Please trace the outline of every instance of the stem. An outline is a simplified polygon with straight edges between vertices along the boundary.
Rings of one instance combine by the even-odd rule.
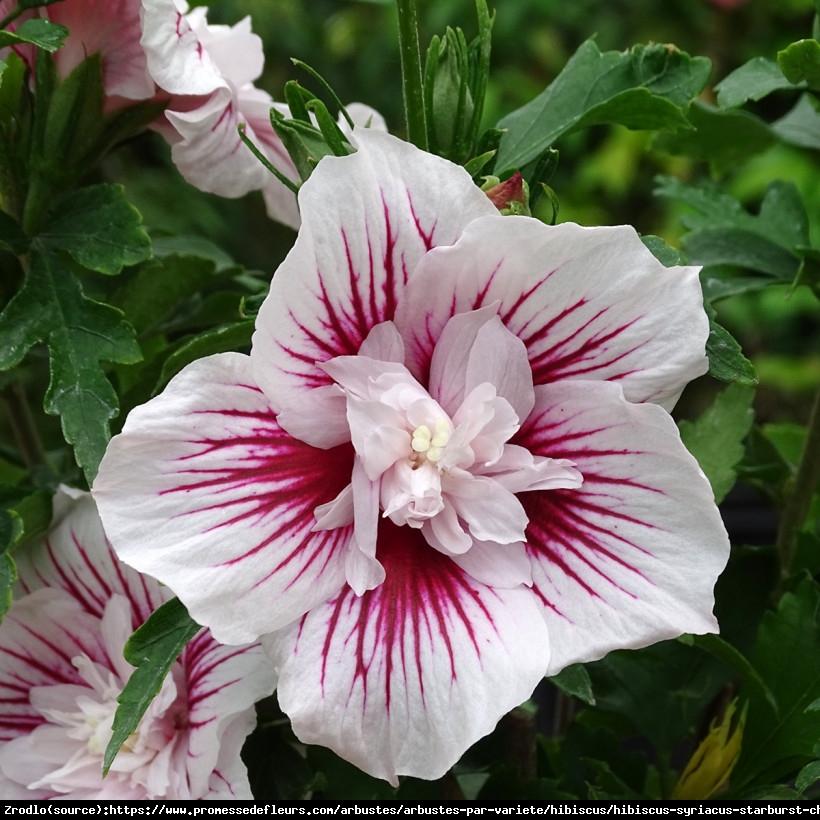
[[[781,576],[785,579],[789,574],[794,556],[797,534],[802,528],[808,514],[813,496],[820,481],[820,391],[817,392],[808,424],[807,435],[800,461],[782,512],[776,544],[781,564]]]
[[[21,457],[25,465],[29,470],[38,465],[48,465],[49,461],[41,442],[35,423],[22,386],[19,381],[14,381],[1,392],[6,405],[12,430],[18,445]]]
[[[408,140],[423,150],[428,150],[426,115],[424,104],[421,58],[418,33],[416,0],[397,0],[399,31],[399,41],[403,94]]]

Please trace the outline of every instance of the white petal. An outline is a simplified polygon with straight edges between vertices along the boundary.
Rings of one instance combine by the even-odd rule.
[[[664,268],[645,247],[630,226],[584,228],[569,223],[551,227],[528,217],[474,220],[453,247],[433,249],[421,263],[394,318],[407,346],[406,364],[414,375],[424,374],[429,366],[434,348],[450,316],[500,302],[499,315],[505,326],[526,345],[535,385],[566,379],[603,379],[620,382],[629,401],[652,401],[671,408],[686,383],[706,372],[705,342],[709,331],[696,267]]]
[[[344,580],[344,558],[352,528],[313,532],[316,507],[333,500],[349,482],[353,454],[349,444],[326,451],[310,447],[282,432],[266,398],[253,383],[248,356],[225,354],[196,361],[175,377],[161,395],[130,413],[122,433],[111,440],[93,488],[107,534],[122,560],[166,583],[185,604],[196,621],[210,627],[218,641],[244,644],[301,616],[304,612],[337,592]]]
[[[523,493],[520,498],[529,517],[527,540],[533,563],[534,590],[544,603],[553,652],[550,675],[570,663],[591,661],[616,648],[636,648],[685,633],[715,632],[718,626],[712,613],[714,583],[728,560],[729,543],[707,481],[692,456],[684,449],[673,421],[665,411],[652,404],[636,405],[626,402],[618,385],[575,381],[536,388],[536,408],[516,441],[535,453],[573,461],[585,479],[581,488]]]
[[[528,698],[550,661],[547,634],[531,592],[525,588],[495,591],[474,581],[445,556],[430,548],[416,530],[385,524],[380,534],[380,557],[386,569],[386,581],[378,588],[357,599],[347,587],[336,599],[312,611],[299,624],[264,640],[280,672],[279,699],[301,741],[326,745],[369,774],[396,783],[400,773],[434,780],[444,774],[470,745],[492,730],[502,715]]]
[[[145,51],[151,76],[161,88],[173,94],[194,95],[207,95],[219,88],[227,88],[227,83],[219,69],[201,45],[199,38],[184,15],[178,10],[173,0],[142,0],[142,45]]]
[[[379,514],[379,485],[368,477],[359,458],[354,461],[351,486],[354,510],[354,536],[347,554],[345,566],[345,577],[347,582],[357,595],[361,595],[367,590],[375,588],[384,581],[384,569],[376,558],[377,531]]]
[[[357,129],[352,137],[358,152],[348,157],[325,157],[299,192],[303,221],[296,244],[274,276],[271,291],[259,314],[252,352],[256,379],[268,395],[285,404],[292,393],[330,382],[328,375],[315,364],[357,352],[373,326],[393,318],[397,303],[419,259],[431,248],[453,243],[473,218],[496,211],[463,169],[388,135],[371,129]]]
[[[448,482],[444,487],[448,503],[452,504],[459,516],[467,525],[470,534],[475,539],[503,544],[510,544],[523,541],[527,517],[518,499],[500,484],[489,478],[474,475],[471,479],[452,483]]]
[[[347,405],[344,392],[337,385],[328,385],[294,397],[277,416],[277,422],[288,434],[314,447],[328,449],[350,441],[350,430],[347,418]]]
[[[371,330],[358,351],[358,355],[386,362],[395,362],[403,365],[404,359],[404,342],[393,322],[389,321],[377,325]]]

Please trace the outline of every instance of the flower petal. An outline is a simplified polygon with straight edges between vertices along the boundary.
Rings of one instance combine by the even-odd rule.
[[[84,686],[84,682],[72,662],[72,658],[84,653],[94,660],[111,668],[96,617],[83,610],[82,606],[62,589],[41,589],[17,601],[6,615],[0,628],[0,741],[7,741],[32,731],[44,722],[44,717],[30,704],[30,692],[34,687],[62,685]],[[5,764],[0,757],[0,768]],[[0,742],[0,755],[3,748]]]
[[[18,573],[18,592],[28,593],[45,586],[66,590],[89,613],[101,619],[110,598],[117,593],[125,594],[131,602],[133,620],[131,631],[135,629],[160,605],[171,596],[153,579],[142,576],[118,562],[108,546],[92,495],[61,486],[54,497],[54,516],[50,531],[43,539],[31,542],[15,554]]]
[[[490,305],[479,310],[455,315],[447,323],[436,346],[430,365],[429,391],[452,417],[469,393],[484,382],[496,387],[496,394],[506,400],[516,412],[519,420],[525,419],[533,408],[532,375],[524,344],[504,327],[497,314],[497,306]]]
[[[174,378],[161,395],[131,413],[120,435],[111,440],[93,489],[107,534],[121,559],[167,584],[183,601],[196,621],[210,627],[216,639],[224,643],[246,643],[299,617],[311,607],[337,593],[344,581],[344,560],[353,527],[313,532],[315,507],[333,500],[350,480],[353,452],[349,445],[319,451],[292,438],[280,428],[265,397],[253,383],[248,356],[224,353],[194,362]]]
[[[220,88],[227,89],[227,83],[219,69],[202,45],[196,33],[183,12],[178,9],[174,0],[142,0],[142,36],[141,41],[147,60],[150,73],[157,85],[171,94],[192,95],[208,95]]]
[[[712,613],[714,583],[728,560],[729,542],[712,497],[711,487],[692,456],[683,447],[674,422],[664,410],[651,404],[635,405],[625,401],[618,384],[572,381],[536,388],[536,409],[515,441],[536,454],[572,460],[585,479],[580,489],[527,492],[519,497],[529,517],[527,538],[533,563],[534,589],[545,608],[552,646],[551,675],[570,663],[596,660],[614,648],[636,648],[685,633],[715,632],[718,626]]]
[[[65,77],[81,62],[92,54],[99,53],[101,57],[105,92],[107,96],[117,96],[132,100],[144,100],[154,96],[155,88],[148,70],[145,52],[141,45],[140,0],[86,0],[82,3],[74,2],[57,3],[49,7],[47,16],[52,22],[68,27],[70,35],[53,55],[60,77]]]
[[[273,400],[277,411],[295,393],[330,382],[329,376],[315,364],[338,356],[356,354],[373,326],[393,318],[397,302],[417,262],[431,247],[452,244],[471,220],[495,210],[463,169],[391,136],[371,129],[356,129],[351,137],[359,150],[348,157],[325,157],[300,190],[299,201],[303,222],[294,247],[274,276],[269,296],[260,310],[251,353],[257,382]]]
[[[602,379],[620,382],[628,401],[652,401],[670,409],[688,381],[706,372],[705,342],[709,332],[696,267],[664,268],[645,247],[630,226],[583,228],[570,223],[551,227],[528,217],[482,218],[470,224],[454,247],[435,249],[424,257],[400,304],[394,320],[407,345],[407,367],[424,384],[435,345],[451,316],[496,303],[503,324],[526,345],[535,385],[566,379]]]
[[[397,783],[399,773],[430,779],[441,777],[470,745],[492,730],[502,715],[528,698],[543,675],[549,659],[547,632],[532,593],[525,588],[496,591],[474,581],[445,556],[427,546],[418,531],[384,522],[379,539],[379,557],[386,569],[385,583],[358,598],[347,587],[334,599],[310,612],[300,623],[263,640],[280,672],[279,701],[302,742],[324,744],[372,775]]]
[[[274,670],[258,643],[242,647],[221,646],[206,632],[200,632],[186,646],[182,658],[187,679],[188,699],[188,744],[180,747],[186,758],[175,762],[188,774],[191,794],[252,799],[246,771],[238,754],[243,743],[256,724],[253,704],[273,692],[276,681]]]

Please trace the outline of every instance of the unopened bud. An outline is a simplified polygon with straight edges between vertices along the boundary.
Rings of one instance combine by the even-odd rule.
[[[528,204],[529,194],[526,183],[519,172],[515,172],[509,179],[500,182],[497,177],[487,177],[485,184],[482,189],[495,206],[505,215],[513,214],[530,215]]]

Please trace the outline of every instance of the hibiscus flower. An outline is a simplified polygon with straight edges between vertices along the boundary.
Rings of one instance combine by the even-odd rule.
[[[17,554],[19,581],[17,595],[0,628],[0,792],[8,799],[153,799],[252,798],[246,772],[238,754],[245,738],[255,725],[254,702],[273,691],[274,673],[260,646],[221,647],[206,630],[197,634],[182,652],[139,725],[118,754],[106,778],[102,776],[103,754],[110,738],[117,698],[133,669],[121,656],[125,641],[155,608],[173,596],[166,588],[119,563],[107,544],[91,495],[62,488],[55,497],[55,520],[47,538]]]
[[[230,643],[262,638],[279,672],[278,698],[301,741],[326,745],[371,774],[397,783],[399,773],[437,779],[507,711],[527,699],[543,676],[620,648],[639,647],[686,632],[714,632],[713,586],[728,557],[728,543],[708,482],[681,442],[669,412],[687,382],[706,371],[707,324],[696,267],[663,268],[630,227],[549,226],[524,216],[502,216],[463,169],[381,132],[354,131],[355,155],[323,159],[300,193],[302,228],[260,311],[250,356],[222,353],[185,368],[158,397],[133,411],[103,459],[94,490],[108,535],[122,560],[166,582],[218,639]]]

